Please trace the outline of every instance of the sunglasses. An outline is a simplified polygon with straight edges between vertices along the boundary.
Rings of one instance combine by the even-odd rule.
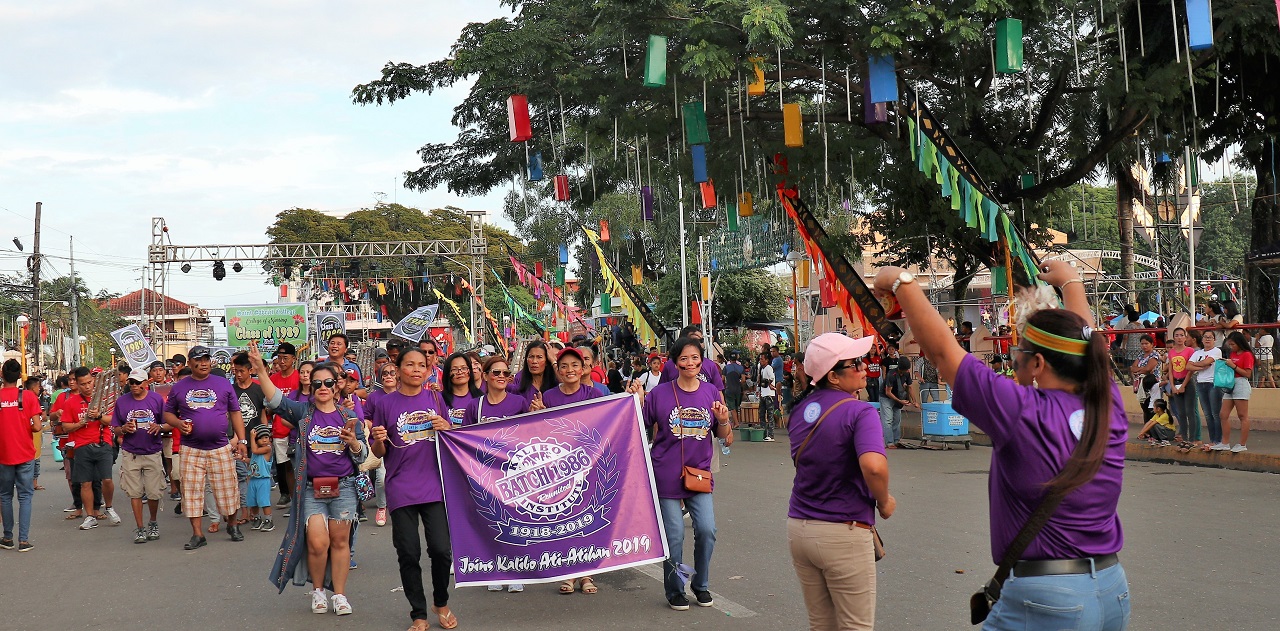
[[[495,377],[501,377],[510,378],[513,374],[513,372],[509,370],[492,370],[488,373]]]
[[[424,354],[428,356],[434,356],[437,354],[436,351],[423,351]]]
[[[321,380],[312,380],[310,384],[313,390],[323,387],[333,389],[337,385],[337,380],[332,378]]]

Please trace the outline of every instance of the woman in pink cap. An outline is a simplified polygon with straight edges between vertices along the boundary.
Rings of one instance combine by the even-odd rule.
[[[866,358],[874,338],[853,339],[839,333],[827,333],[812,340],[804,353],[803,374],[808,386],[794,403],[788,425],[792,457],[796,470],[788,513],[788,539],[794,568],[800,582],[811,629],[871,630],[874,626],[876,588],[874,526],[876,513],[886,520],[893,514],[897,503],[889,491],[889,472],[881,423],[875,408],[857,399],[855,392],[866,387]]]
[[[985,621],[983,630],[1066,628],[1117,631],[1126,628],[1130,612],[1128,581],[1117,555],[1124,542],[1117,507],[1121,491],[1128,424],[1120,392],[1111,375],[1107,336],[1093,329],[1093,313],[1078,272],[1064,261],[1047,261],[1038,278],[1051,286],[1020,295],[1019,316],[1017,343],[1011,347],[1015,380],[1003,378],[959,346],[943,319],[910,273],[895,267],[881,267],[873,283],[878,295],[894,294],[924,355],[936,365],[941,376],[954,386],[953,407],[989,436],[993,443],[989,487],[992,560],[1000,566],[994,579],[971,602],[974,621]],[[1053,288],[1060,290],[1065,308],[1057,308],[1058,297]]]

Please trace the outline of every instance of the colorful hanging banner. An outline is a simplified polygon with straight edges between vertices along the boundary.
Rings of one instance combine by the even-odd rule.
[[[466,427],[436,434],[445,502],[450,508],[450,528],[457,587],[506,583],[544,583],[658,562],[668,555],[654,489],[653,474],[637,400],[629,395],[620,395]]]
[[[637,335],[648,346],[656,345],[658,340],[658,331],[666,332],[666,328],[646,304],[637,297],[632,286],[624,280],[619,278],[616,271],[600,246],[598,236],[591,230],[583,228],[598,257],[600,271],[605,283],[605,291],[618,297],[619,306],[627,318],[635,325]]]
[[[463,316],[459,306],[456,302],[448,298],[437,289],[433,288],[433,292],[438,299],[449,305],[453,313],[469,344],[474,344],[474,338],[467,324],[467,320]]]

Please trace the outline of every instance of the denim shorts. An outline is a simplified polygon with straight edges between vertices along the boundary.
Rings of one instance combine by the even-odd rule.
[[[305,520],[309,521],[312,515],[323,515],[327,520],[352,522],[357,518],[357,507],[358,501],[354,483],[354,477],[349,477],[340,478],[339,485],[339,496],[334,498],[318,499],[314,496],[313,482],[308,479],[303,495],[302,513]]]
[[[1250,400],[1252,387],[1248,378],[1236,376],[1234,387],[1230,390],[1223,389],[1223,400]]]

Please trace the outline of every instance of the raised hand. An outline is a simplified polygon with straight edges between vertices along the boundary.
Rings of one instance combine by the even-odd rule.
[[[728,421],[729,413],[727,406],[721,401],[718,400],[712,403],[711,411],[713,415],[718,423],[723,423]]]
[[[530,404],[530,411],[539,411],[545,409],[545,405],[542,398],[541,392],[536,392],[534,397]]]

